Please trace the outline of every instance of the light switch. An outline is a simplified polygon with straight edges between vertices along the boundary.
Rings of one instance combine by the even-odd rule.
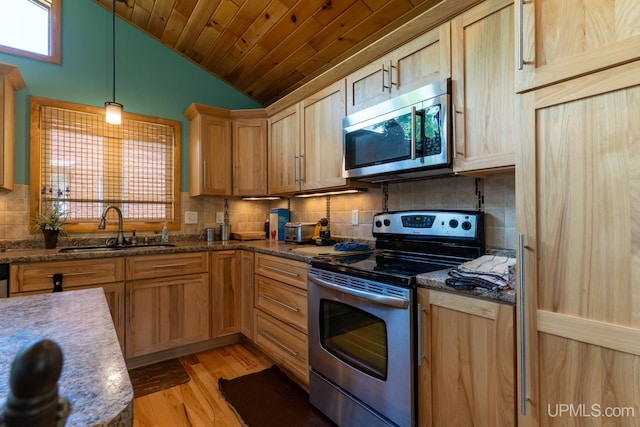
[[[185,224],[197,224],[198,222],[198,212],[194,212],[188,211],[186,212],[185,213]]]
[[[221,224],[224,222],[224,213],[222,212],[216,212],[216,223]]]
[[[352,210],[352,225],[358,225],[359,223],[359,211],[357,210]]]

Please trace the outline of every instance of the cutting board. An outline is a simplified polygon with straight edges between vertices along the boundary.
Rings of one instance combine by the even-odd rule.
[[[264,231],[245,231],[243,232],[232,232],[229,239],[236,240],[259,240],[267,238]]]
[[[293,252],[311,256],[318,256],[322,255],[329,256],[347,256],[366,253],[371,252],[371,250],[361,251],[338,251],[333,248],[333,246],[305,246],[292,249],[291,252]]]

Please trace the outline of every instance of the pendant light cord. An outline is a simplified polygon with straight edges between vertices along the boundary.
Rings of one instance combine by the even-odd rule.
[[[113,68],[112,73],[113,77],[112,86],[113,95],[112,100],[115,104],[116,98],[116,49],[115,42],[116,44],[115,29],[115,8],[116,0],[113,0],[112,3],[112,64]]]

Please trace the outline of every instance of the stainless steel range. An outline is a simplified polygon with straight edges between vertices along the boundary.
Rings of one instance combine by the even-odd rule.
[[[373,221],[373,234],[376,239],[375,251],[367,254],[338,257],[321,257],[312,261],[308,279],[310,387],[310,402],[341,427],[356,426],[417,426],[416,388],[417,368],[417,311],[415,293],[417,274],[453,267],[482,255],[484,247],[483,214],[477,211],[405,211],[376,214]]]

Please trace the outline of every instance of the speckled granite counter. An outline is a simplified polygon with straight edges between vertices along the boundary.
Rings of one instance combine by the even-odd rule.
[[[433,289],[444,290],[459,294],[488,299],[494,301],[515,305],[516,299],[516,294],[515,290],[511,289],[503,291],[495,291],[479,287],[469,290],[455,290],[444,283],[448,276],[449,269],[445,269],[423,274],[417,276],[417,282],[419,286]]]
[[[0,406],[4,405],[7,397],[10,367],[17,353],[25,344],[45,337],[56,342],[63,351],[64,363],[59,383],[59,394],[70,401],[73,408],[65,426],[131,426],[133,419],[133,391],[102,288],[48,294],[0,299]]]

